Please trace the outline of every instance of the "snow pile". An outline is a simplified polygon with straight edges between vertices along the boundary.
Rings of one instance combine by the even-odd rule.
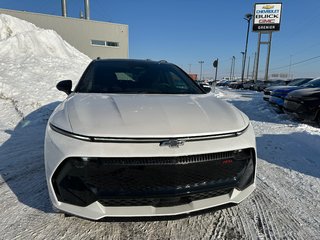
[[[7,15],[1,14],[0,17],[0,40],[2,41],[12,36],[15,36],[20,33],[35,30],[33,29],[38,29],[34,24],[27,22],[23,20],[18,20],[15,18]]]
[[[64,99],[66,95],[56,90],[55,86],[60,80],[71,79],[74,84],[78,81],[85,68],[90,61],[90,58],[80,52],[65,41],[53,30],[47,30],[39,28],[30,23],[8,15],[0,14],[0,98],[9,99],[13,102],[18,110],[25,116],[42,105],[55,101]]]
[[[88,57],[81,53],[62,39],[55,31],[42,29],[37,27],[33,24],[7,15],[0,15],[0,55],[9,58],[15,59],[19,61],[18,57],[22,57],[22,61],[26,57],[34,56],[37,57],[49,57],[72,58],[72,57],[85,59]]]

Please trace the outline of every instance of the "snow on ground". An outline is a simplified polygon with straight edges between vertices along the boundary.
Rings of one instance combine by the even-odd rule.
[[[239,90],[217,89],[217,97],[224,99],[239,108],[249,116],[257,136],[258,160],[257,188],[254,194],[237,206],[226,209],[217,209],[200,214],[174,220],[170,219],[155,220],[129,219],[107,219],[106,221],[96,222],[55,213],[51,207],[46,187],[43,157],[43,141],[46,122],[52,110],[66,96],[55,89],[57,81],[63,79],[72,79],[75,83],[90,60],[66,43],[54,32],[37,28],[33,25],[5,15],[0,15],[0,239],[319,239],[320,233],[320,147],[320,129],[312,126],[295,122],[285,115],[276,114],[262,99],[261,93]],[[23,41],[37,43],[30,46]],[[32,47],[33,51],[28,51],[27,47]]]
[[[274,208],[270,207],[267,211],[273,212],[278,217],[280,221],[276,223],[282,228],[286,228],[282,225],[286,224],[292,230],[287,232],[288,236],[295,236],[295,232],[308,232],[306,236],[316,239],[320,234],[320,170],[320,128],[315,127],[294,121],[288,116],[284,114],[277,114],[268,103],[262,100],[262,93],[258,93],[250,91],[238,91],[225,89],[219,90],[221,98],[236,106],[248,115],[255,130],[259,162],[258,163],[258,188],[254,195],[257,195],[263,192],[268,194],[270,199],[275,198],[272,202],[280,204]],[[292,233],[293,223],[297,223]],[[295,237],[302,238],[304,234]],[[284,212],[285,216],[281,216]]]

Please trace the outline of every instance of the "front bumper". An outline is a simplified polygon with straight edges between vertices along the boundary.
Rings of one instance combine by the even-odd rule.
[[[95,143],[78,140],[60,134],[47,127],[45,146],[45,162],[48,187],[51,200],[54,206],[63,211],[86,218],[97,219],[108,217],[164,216],[184,214],[229,203],[239,203],[249,195],[255,188],[255,175],[256,163],[255,140],[251,125],[242,135],[236,137],[192,142],[186,142],[184,146],[179,148],[160,147],[157,143]],[[208,164],[204,160],[203,171],[197,170],[196,165],[181,164],[182,173],[188,172],[187,176],[177,184],[176,179],[165,177],[182,174],[175,165],[163,167],[143,166],[119,167],[119,159],[148,159],[152,158],[159,159],[173,159],[177,161],[191,155],[198,155],[202,156],[211,153],[231,152],[240,149],[250,149],[252,156],[251,169],[245,182],[240,184],[241,177],[238,173],[226,172],[226,174],[233,174],[235,178],[225,178],[221,177],[223,169],[218,167],[217,162]],[[95,163],[89,168],[78,164],[74,159],[87,159]],[[208,179],[208,167],[217,171]],[[216,161],[226,161],[230,163],[230,156]],[[244,173],[243,165],[238,172]],[[72,183],[76,184],[71,187],[72,191],[68,191]],[[114,182],[119,183],[118,188]],[[76,195],[78,190],[81,195]],[[151,179],[150,183],[145,181]]]
[[[263,100],[268,101],[269,101],[271,93],[271,91],[265,89],[263,92],[264,92],[263,99]]]
[[[263,100],[268,101],[269,101],[270,97],[270,95],[264,95],[263,98]]]
[[[284,103],[284,98],[282,97],[275,96],[271,96],[269,100],[269,102],[273,105],[280,107],[283,107]]]
[[[300,102],[301,101],[293,101],[286,99],[285,98],[284,105],[284,111],[288,114],[296,118],[305,120],[310,121],[315,121],[318,111],[318,109],[316,108],[311,109],[306,105],[305,104]]]

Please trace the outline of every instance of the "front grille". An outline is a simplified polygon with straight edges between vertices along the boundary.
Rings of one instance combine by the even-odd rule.
[[[296,111],[300,106],[301,108],[301,104],[300,103],[289,100],[285,100],[285,106],[286,110],[291,111]]]
[[[126,158],[86,158],[74,157],[65,159],[53,175],[52,181],[57,197],[59,201],[82,206],[86,206],[96,201],[100,201],[104,206],[130,206],[149,205],[158,206],[177,205],[214,196],[225,194],[227,192],[220,192],[220,190],[230,192],[230,189],[237,188],[241,190],[253,181],[254,171],[254,149],[244,149],[246,150],[175,157],[148,157]]]
[[[172,196],[164,197],[166,196],[157,197],[151,198],[153,197],[148,197],[143,198],[139,197],[135,198],[124,198],[104,199],[100,199],[98,202],[105,206],[151,206],[158,207],[175,206],[189,203],[193,201],[214,197],[226,194],[228,194],[232,191],[232,187],[227,189],[220,189],[213,191],[196,193],[192,194],[187,194],[175,197],[176,196]]]

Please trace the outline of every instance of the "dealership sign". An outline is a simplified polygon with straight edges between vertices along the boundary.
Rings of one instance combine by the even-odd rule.
[[[253,31],[259,31],[257,32],[266,31],[279,31],[280,29],[282,3],[256,3],[255,6],[254,10]]]

